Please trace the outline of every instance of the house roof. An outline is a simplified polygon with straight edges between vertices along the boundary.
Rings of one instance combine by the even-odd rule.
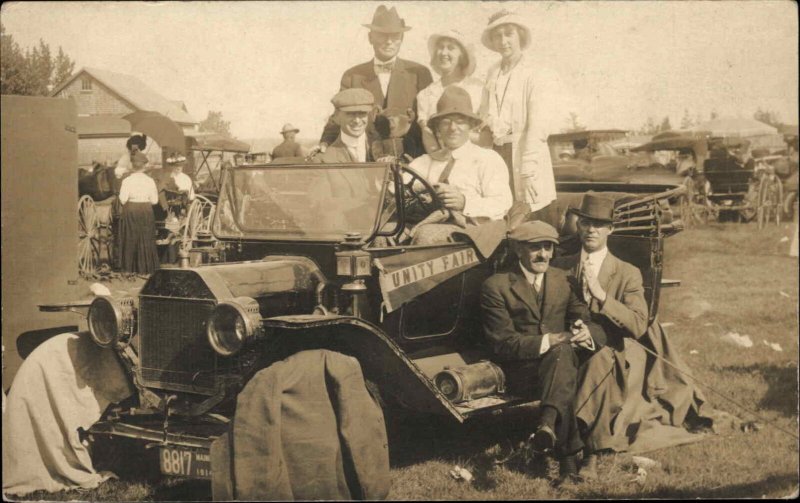
[[[95,115],[93,116],[78,116],[76,124],[78,135],[83,138],[89,137],[93,137],[97,138],[102,137],[128,137],[131,132],[131,126],[129,122],[121,118],[121,115]]]
[[[62,90],[84,73],[92,77],[135,108],[139,110],[153,111],[161,113],[179,124],[197,124],[197,121],[188,114],[182,102],[168,99],[159,94],[137,78],[132,76],[95,68],[84,67],[51,93],[51,96],[55,96]]]
[[[692,128],[694,130],[706,130],[711,131],[712,135],[724,137],[731,136],[747,137],[749,136],[772,135],[779,133],[776,128],[762,122],[752,119],[737,117],[726,117],[711,120],[697,125]]]

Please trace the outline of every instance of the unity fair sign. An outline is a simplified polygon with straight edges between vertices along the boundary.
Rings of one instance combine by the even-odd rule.
[[[392,312],[398,308],[404,303],[430,290],[447,280],[481,263],[476,248],[470,244],[466,244],[462,247],[452,247],[417,250],[402,254],[378,259],[374,261],[379,271],[379,282],[387,312]]]

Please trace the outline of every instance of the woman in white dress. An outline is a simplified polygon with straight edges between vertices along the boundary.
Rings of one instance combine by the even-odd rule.
[[[482,90],[484,85],[483,81],[472,76],[476,67],[474,47],[466,39],[463,34],[455,30],[450,30],[434,34],[429,37],[428,46],[431,59],[430,66],[441,77],[417,94],[417,120],[423,132],[423,143],[428,154],[440,148],[439,144],[427,123],[431,115],[435,114],[437,103],[445,88],[450,85],[458,85],[468,92],[471,99],[473,110],[477,113],[481,103]]]

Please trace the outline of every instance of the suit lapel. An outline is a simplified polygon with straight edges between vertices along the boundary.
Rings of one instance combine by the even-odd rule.
[[[371,62],[365,72],[364,79],[362,83],[363,88],[371,92],[376,98],[376,104],[381,106],[384,100],[384,96],[382,90],[377,74],[375,73],[374,66]],[[390,80],[389,90],[391,87],[391,78]]]
[[[550,313],[549,312],[554,304],[553,300],[558,298],[558,293],[561,288],[560,286],[560,282],[556,281],[551,281],[552,275],[549,271],[546,272],[543,281],[543,296],[542,307],[543,305],[542,319],[546,319]],[[551,301],[547,302],[549,298]]]
[[[403,101],[405,90],[411,87],[408,81],[411,77],[409,73],[405,71],[405,66],[402,60],[398,58],[396,61],[392,71],[387,89],[387,107],[391,108],[395,104]]]
[[[604,289],[608,289],[609,281],[616,271],[616,258],[609,252],[608,252],[598,273],[598,281]]]
[[[533,287],[529,284],[521,271],[517,270],[512,277],[511,290],[531,311],[535,319],[540,320],[541,316],[537,300],[534,293]]]

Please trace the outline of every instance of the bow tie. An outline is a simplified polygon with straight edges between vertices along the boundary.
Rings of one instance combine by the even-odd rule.
[[[376,73],[391,73],[393,69],[395,63],[394,62],[391,62],[387,63],[376,63],[375,66]]]

